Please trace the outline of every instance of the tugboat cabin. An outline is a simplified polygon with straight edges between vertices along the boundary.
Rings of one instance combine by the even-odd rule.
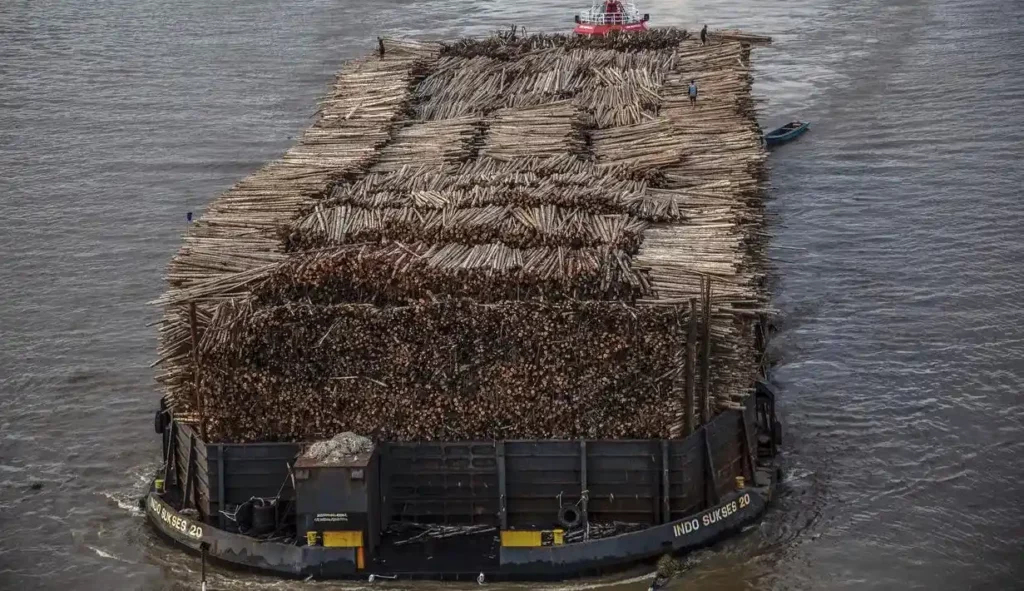
[[[641,14],[634,3],[617,0],[595,1],[590,9],[580,14],[575,17],[576,26],[574,30],[574,34],[586,36],[602,36],[617,32],[633,33],[646,31],[649,14]]]

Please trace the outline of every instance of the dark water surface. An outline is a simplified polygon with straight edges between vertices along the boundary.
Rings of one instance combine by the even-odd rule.
[[[772,154],[777,297],[784,324],[775,342],[788,440],[788,478],[779,501],[760,527],[701,556],[701,564],[674,586],[679,589],[1024,589],[1024,397],[1024,48],[1024,4],[1018,0],[713,0],[706,2],[656,0],[640,6],[656,23],[741,28],[775,35],[775,47],[755,52],[764,127],[798,116],[815,122],[810,135]],[[161,273],[180,240],[185,215],[285,149],[304,126],[340,61],[372,49],[376,34],[448,36],[486,31],[514,21],[536,30],[567,29],[577,5],[553,0],[525,3],[441,0],[430,4],[391,0],[356,5],[349,0],[248,1],[2,0],[0,9],[0,589],[198,589],[197,561],[169,551],[149,533],[134,503],[159,455],[150,417],[158,399],[148,364],[155,358],[154,309],[144,304],[162,292]],[[304,585],[218,572],[215,588],[292,589]],[[548,589],[646,589],[639,579],[622,583],[597,581]]]

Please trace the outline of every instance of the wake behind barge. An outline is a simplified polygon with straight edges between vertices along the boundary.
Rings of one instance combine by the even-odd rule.
[[[770,501],[781,472],[776,461],[782,432],[775,417],[775,396],[770,384],[760,383],[745,409],[725,412],[683,440],[537,441],[386,443],[343,463],[323,464],[296,459],[304,445],[295,443],[208,444],[189,426],[158,412],[165,464],[143,502],[147,519],[158,534],[184,550],[205,553],[215,563],[278,576],[321,579],[380,578],[467,580],[556,580],[614,572],[669,554],[680,554],[713,544],[758,519]],[[265,530],[253,535],[262,520]]]

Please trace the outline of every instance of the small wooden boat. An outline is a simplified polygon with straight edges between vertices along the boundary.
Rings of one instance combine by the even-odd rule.
[[[780,145],[793,140],[804,134],[809,128],[809,122],[793,121],[774,130],[764,134],[765,145],[770,146]]]

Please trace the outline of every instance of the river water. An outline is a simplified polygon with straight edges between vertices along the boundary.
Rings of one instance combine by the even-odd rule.
[[[772,213],[781,329],[774,343],[787,439],[787,481],[763,524],[699,557],[699,564],[674,584],[677,589],[1024,589],[1024,398],[1024,203],[1024,4],[1018,0],[654,0],[640,7],[657,24],[742,28],[775,36],[775,47],[755,51],[764,128],[799,116],[815,123],[808,136],[772,153]],[[372,50],[376,34],[440,37],[482,33],[515,21],[534,30],[566,30],[576,6],[564,1],[513,2],[440,0],[429,4],[392,0],[357,5],[349,1],[6,0],[0,3],[0,545],[0,589],[198,589],[198,561],[169,550],[150,533],[134,504],[159,455],[150,420],[158,398],[148,364],[155,358],[154,309],[144,304],[162,292],[161,273],[180,240],[186,210],[199,211],[212,197],[284,150],[304,126],[341,60]],[[303,585],[217,572],[215,589],[293,589]],[[547,586],[551,589],[645,589],[645,580]],[[314,588],[361,588],[317,583]]]

